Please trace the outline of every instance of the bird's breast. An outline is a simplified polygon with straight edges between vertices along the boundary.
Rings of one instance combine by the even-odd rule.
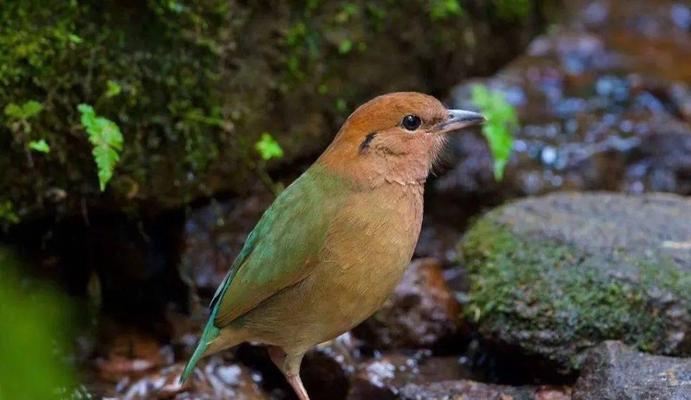
[[[358,193],[350,198],[330,226],[325,245],[320,257],[320,266],[316,272],[326,291],[325,296],[330,297],[336,302],[333,316],[342,320],[358,323],[373,313],[384,301],[400,280],[411,258],[420,233],[423,207],[422,185],[385,185],[370,192]]]

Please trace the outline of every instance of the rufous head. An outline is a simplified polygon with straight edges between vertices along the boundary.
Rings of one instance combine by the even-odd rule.
[[[347,119],[329,147],[318,161],[330,169],[372,186],[387,182],[410,184],[424,182],[432,166],[442,149],[448,133],[470,126],[480,124],[485,120],[483,116],[474,112],[448,109],[434,97],[416,92],[396,92],[376,97],[357,108]]]

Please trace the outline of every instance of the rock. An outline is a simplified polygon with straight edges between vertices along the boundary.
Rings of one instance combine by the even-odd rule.
[[[247,236],[258,221],[265,209],[269,207],[274,198],[272,194],[265,190],[255,189],[255,194],[240,201],[213,201],[190,212],[185,219],[182,240],[179,270],[189,283],[205,297],[210,298],[225,276],[230,266],[244,245]]]
[[[179,385],[179,379],[184,367],[183,363],[176,364],[132,382],[123,382],[119,387],[122,398],[129,400],[148,399],[169,399],[173,398],[181,400],[190,399],[209,400],[223,398],[231,398],[241,400],[269,400],[269,395],[261,391],[258,384],[260,377],[254,374],[244,366],[226,363],[217,355],[202,364],[201,368],[197,368],[189,380],[183,385]]]
[[[299,5],[280,0],[271,7],[235,1],[212,0],[187,7],[139,2],[108,6],[16,3],[1,10],[0,47],[13,50],[3,53],[3,74],[0,83],[0,104],[21,106],[30,99],[42,104],[42,111],[26,120],[3,113],[0,117],[0,191],[0,204],[7,204],[20,220],[53,215],[79,215],[86,206],[94,212],[150,212],[183,207],[196,198],[204,198],[219,192],[245,192],[248,183],[258,180],[254,169],[264,167],[253,145],[264,131],[272,133],[285,151],[284,163],[312,157],[322,150],[347,114],[361,102],[377,94],[405,87],[440,94],[460,76],[478,74],[498,67],[518,54],[544,23],[544,14],[550,1],[525,1],[518,7],[497,7],[494,1],[472,2],[462,10],[432,9],[425,4],[412,2],[400,7],[357,0],[345,4],[321,2]],[[93,104],[98,114],[117,122],[124,136],[123,154],[106,193],[100,193],[89,142],[76,108],[79,103]],[[29,152],[28,142],[44,138],[52,150],[46,154]]]
[[[573,400],[607,399],[618,400],[643,400],[647,399],[666,400],[684,400],[691,399],[691,358],[684,359],[660,356],[653,356],[635,351],[619,342],[607,341],[589,351],[580,376],[574,387]]]
[[[633,196],[600,193],[592,194],[562,193],[515,202],[492,211],[477,221],[458,246],[462,259],[470,271],[471,284],[465,314],[478,328],[480,333],[491,342],[542,358],[563,374],[579,369],[584,356],[583,351],[607,339],[618,339],[651,353],[677,355],[691,355],[691,200],[674,195],[656,194]]]
[[[534,387],[515,387],[482,383],[465,380],[449,381],[426,384],[408,384],[401,391],[400,400],[406,400],[527,400],[571,400],[570,390],[566,388]]]
[[[410,356],[398,353],[384,355],[379,358],[359,364],[358,371],[352,382],[348,400],[359,400],[376,399],[380,400],[397,399],[402,388],[409,383],[424,383],[467,378],[470,373],[457,357],[431,357],[424,351]]]
[[[401,282],[379,311],[354,330],[355,335],[363,339],[371,346],[376,349],[409,348],[428,348],[451,336],[459,330],[459,305],[446,284],[440,262],[430,258],[414,260],[407,270]]]
[[[306,354],[301,367],[301,376],[311,399],[316,400],[346,400],[350,387],[350,380],[354,374],[361,356],[359,348],[362,344],[349,333],[348,331],[333,340],[319,345]]]
[[[505,94],[508,101],[516,107],[521,125],[517,131],[514,152],[503,181],[497,184],[492,175],[492,162],[484,138],[465,134],[451,136],[449,161],[453,167],[433,184],[438,194],[454,197],[460,215],[481,205],[493,206],[505,199],[565,190],[602,190],[635,193],[662,191],[691,195],[691,121],[688,117],[690,69],[676,61],[691,53],[688,31],[672,22],[679,8],[689,9],[674,0],[629,2],[578,0],[567,3],[569,11],[564,26],[534,40],[525,54],[490,79],[465,82],[452,91],[450,105],[459,108],[473,108],[471,90],[474,84],[484,84]]]

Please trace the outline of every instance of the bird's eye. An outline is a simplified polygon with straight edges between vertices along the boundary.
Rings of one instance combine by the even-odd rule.
[[[404,128],[410,131],[413,131],[417,129],[421,126],[422,122],[420,118],[420,117],[410,114],[408,115],[407,115],[403,118],[401,123]]]

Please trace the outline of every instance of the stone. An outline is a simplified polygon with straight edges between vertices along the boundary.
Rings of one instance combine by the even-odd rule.
[[[607,341],[590,350],[584,362],[580,377],[574,386],[573,400],[607,399],[616,400],[684,400],[691,399],[691,358],[677,358],[645,354],[634,350],[620,342],[612,341]]]
[[[407,269],[401,282],[379,311],[354,330],[355,335],[364,340],[367,344],[376,349],[409,348],[429,348],[459,331],[459,305],[446,283],[441,263],[437,259],[425,258],[413,261]]]
[[[478,205],[493,206],[507,199],[566,190],[602,190],[633,193],[662,191],[691,195],[691,121],[689,117],[689,67],[677,61],[691,53],[688,31],[675,25],[671,17],[678,13],[679,3],[674,0],[655,2],[636,1],[630,2],[577,0],[568,2],[565,22],[557,29],[533,40],[527,52],[491,78],[465,81],[452,90],[449,104],[456,108],[472,108],[472,86],[480,83],[502,93],[516,109],[520,121],[513,153],[503,181],[496,182],[492,174],[492,160],[485,140],[478,135],[462,134],[451,136],[448,161],[452,167],[433,184],[436,193],[455,199],[453,206],[462,214],[468,209],[477,209]]]
[[[569,388],[545,387],[536,387],[526,386],[516,387],[483,383],[465,380],[458,381],[447,381],[428,384],[408,384],[401,391],[400,400],[571,400]]]
[[[470,271],[470,287],[465,314],[486,340],[499,346],[507,346],[543,360],[561,373],[568,374],[578,370],[584,358],[584,351],[607,339],[617,339],[653,354],[691,355],[691,213],[691,199],[669,194],[654,194],[635,196],[599,193],[560,193],[515,202],[493,210],[478,220],[465,235],[459,246],[462,261]]]
[[[358,366],[358,370],[352,381],[350,393],[347,400],[366,400],[370,399],[387,400],[398,399],[403,387],[411,383],[424,383],[467,378],[470,372],[458,357],[439,357],[431,356],[425,351],[409,355],[398,353],[385,354],[380,357],[363,362]]]

